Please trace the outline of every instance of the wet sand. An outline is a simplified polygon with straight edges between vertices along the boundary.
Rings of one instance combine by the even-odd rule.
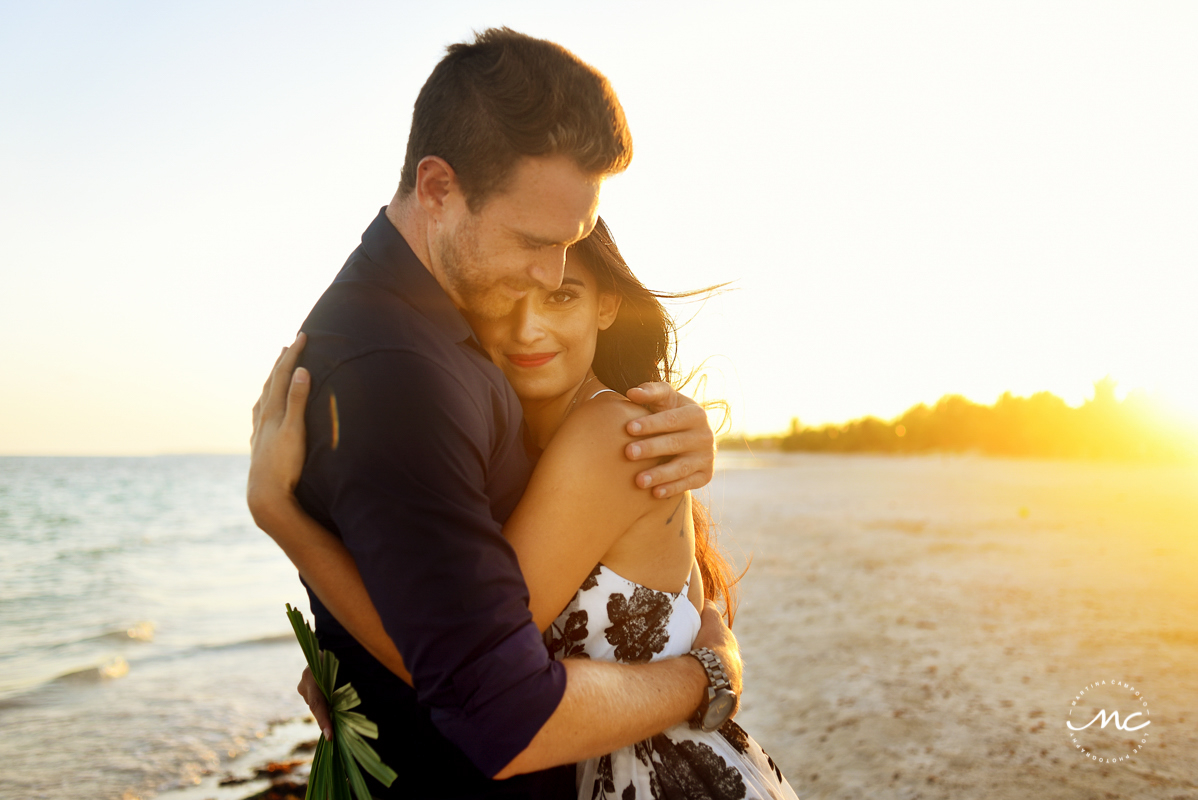
[[[753,556],[735,629],[747,663],[742,725],[766,747],[803,798],[1193,798],[1198,792],[1198,470],[940,457],[893,458],[781,455],[758,459],[730,459],[709,493],[732,554]],[[1133,683],[1151,705],[1150,743],[1129,761],[1101,764],[1085,759],[1070,740],[1065,721],[1078,691],[1093,682],[1112,679]],[[1090,742],[1114,753],[1132,735],[1094,728]]]

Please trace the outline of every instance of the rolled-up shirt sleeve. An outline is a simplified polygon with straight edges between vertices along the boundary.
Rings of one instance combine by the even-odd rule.
[[[358,566],[372,600],[411,673],[418,701],[428,708],[435,727],[491,777],[521,752],[556,708],[565,690],[565,669],[549,657],[528,608],[528,592],[514,552],[503,537],[485,490],[491,449],[497,444],[491,412],[447,370],[422,354],[402,351],[375,352],[343,363],[319,387],[309,403],[309,415],[329,414],[327,441],[313,442],[304,475],[323,487],[329,513]]]

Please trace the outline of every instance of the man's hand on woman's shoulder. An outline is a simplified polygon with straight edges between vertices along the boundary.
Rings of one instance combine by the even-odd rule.
[[[664,498],[702,487],[710,482],[714,472],[715,438],[704,409],[692,399],[681,394],[666,382],[652,382],[630,389],[627,394],[629,399],[647,408],[654,413],[631,421],[626,426],[627,433],[639,439],[625,448],[626,457],[633,461],[666,458],[670,460],[639,473],[636,478],[637,486],[651,488],[655,497]]]

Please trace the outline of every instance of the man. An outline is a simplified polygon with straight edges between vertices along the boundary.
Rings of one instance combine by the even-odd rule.
[[[342,660],[339,680],[352,682],[363,700],[361,711],[380,725],[377,752],[400,776],[389,792],[372,780],[371,791],[381,797],[573,797],[573,763],[649,737],[692,716],[710,684],[708,674],[694,657],[633,665],[550,660],[528,610],[528,595],[514,553],[501,536],[502,525],[524,490],[531,466],[523,435],[520,405],[502,375],[483,352],[459,311],[500,318],[533,287],[558,288],[562,279],[566,249],[593,229],[602,179],[625,169],[631,158],[631,141],[622,110],[606,79],[559,46],[500,28],[449,48],[418,96],[399,189],[302,326],[309,339],[303,358],[313,395],[306,414],[309,450],[296,495],[309,514],[344,540],[410,677],[411,687],[358,644],[309,590],[321,642]],[[658,387],[632,399],[660,401],[673,410],[636,421],[630,434],[675,433],[630,444],[631,457],[679,456],[640,475],[637,482],[663,497],[702,485],[710,478],[712,442],[703,411]],[[736,643],[714,612],[708,612],[700,638],[739,680]]]

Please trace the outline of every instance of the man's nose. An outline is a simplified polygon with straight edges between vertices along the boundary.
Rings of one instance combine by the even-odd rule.
[[[544,249],[529,267],[528,273],[531,279],[539,286],[549,292],[560,288],[564,275],[564,271],[566,251],[566,247],[553,247]]]

